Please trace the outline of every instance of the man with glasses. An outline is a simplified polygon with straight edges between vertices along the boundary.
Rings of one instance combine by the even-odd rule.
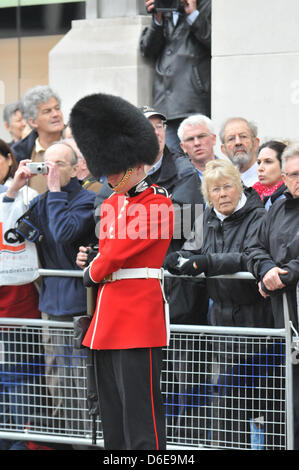
[[[172,154],[165,146],[165,136],[167,124],[166,123],[166,117],[162,114],[157,112],[152,108],[148,106],[142,106],[141,110],[146,118],[149,120],[153,127],[154,127],[159,146],[159,153],[157,156],[153,166],[152,167],[146,166],[147,175],[154,174],[161,168],[164,154],[166,154],[166,160]],[[158,176],[158,173],[155,175]]]
[[[202,199],[200,191],[200,187],[197,181],[194,169],[188,160],[182,156],[174,153],[168,148],[165,142],[166,136],[167,121],[164,115],[147,106],[140,109],[153,126],[159,143],[159,153],[152,167],[146,167],[147,174],[151,176],[152,181],[157,184],[164,187],[170,194],[174,202],[181,204],[189,204],[202,203]],[[184,192],[184,199],[182,200],[182,196],[178,197],[178,186],[180,194]],[[183,192],[182,185],[184,186]]]
[[[260,293],[265,297],[270,295],[274,315],[275,327],[280,328],[289,326],[284,324],[282,294],[286,292],[291,322],[298,333],[297,284],[299,280],[299,154],[299,142],[286,148],[282,155],[282,163],[283,179],[286,186],[285,198],[278,201],[272,206],[258,232],[256,240],[253,240],[249,250],[249,257],[248,268],[259,282]],[[294,401],[294,421],[295,449],[299,449],[299,366],[293,363]]]
[[[214,148],[216,141],[216,136],[213,129],[212,121],[208,117],[198,114],[185,119],[180,125],[178,129],[178,136],[180,140],[180,145],[183,151],[189,158],[197,171],[198,174],[201,180],[207,162],[215,159]]]
[[[45,152],[44,158],[48,169],[48,174],[42,176],[45,180],[48,188],[47,192],[36,197],[30,203],[32,219],[36,221],[41,234],[41,239],[37,244],[40,264],[43,269],[77,270],[76,257],[79,246],[95,242],[93,209],[95,197],[95,193],[82,188],[76,176],[77,168],[77,157],[73,149],[67,142],[62,140],[49,146]],[[66,344],[67,338],[61,336],[60,332],[53,328],[43,328],[43,337],[45,352],[46,374],[45,380],[48,388],[48,393],[52,398],[52,416],[56,418],[59,426],[73,429],[80,425],[74,408],[81,408],[80,403],[84,404],[83,392],[79,382],[84,370],[80,351],[73,352],[72,344]],[[86,312],[86,291],[80,277],[42,276],[39,298],[39,309],[42,313],[42,319],[56,321],[73,321],[73,318]],[[6,194],[7,202],[11,202],[16,196],[19,190],[32,175],[30,168],[26,164],[30,160],[22,160],[13,181]],[[78,396],[70,397],[67,390],[78,391]],[[69,413],[73,413],[72,419]],[[83,414],[80,419],[84,418]]]
[[[153,167],[148,172],[154,182],[164,187],[169,191],[175,210],[175,219],[181,223],[175,224],[174,234],[168,253],[180,250],[194,226],[196,216],[198,216],[198,208],[201,208],[198,220],[201,220],[204,204],[201,189],[201,181],[197,173],[205,168],[201,167],[202,153],[197,151],[197,147],[205,148],[205,160],[215,158],[213,151],[216,137],[213,133],[210,119],[200,115],[200,126],[198,122],[198,116],[185,119],[180,128],[189,140],[181,144],[182,149],[187,153],[190,159],[185,156],[177,156],[171,153],[165,145],[165,117],[150,108],[144,107],[143,112],[155,128],[160,147],[160,152]],[[187,424],[192,417],[193,423],[200,420],[201,407],[191,406],[193,395],[191,383],[194,379],[195,369],[192,359],[192,345],[186,345],[186,351],[177,352],[175,348],[168,358],[173,368],[173,385],[166,399],[168,417],[170,424],[175,422],[180,424],[180,437],[187,437],[190,432]],[[171,323],[200,325],[207,324],[207,317],[209,300],[207,294],[205,282],[201,280],[176,278],[165,278],[165,284],[170,310],[170,319]],[[186,231],[185,217],[187,212],[190,231]],[[186,396],[191,397],[186,402]]]
[[[259,139],[257,136],[257,127],[252,123],[241,117],[232,117],[225,121],[220,129],[221,149],[224,154],[238,167],[241,174],[241,178],[245,186],[251,187],[258,181],[257,170],[257,163],[256,158],[259,145]]]

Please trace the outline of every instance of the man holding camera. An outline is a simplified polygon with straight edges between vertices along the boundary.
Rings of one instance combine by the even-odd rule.
[[[21,161],[12,183],[6,193],[5,202],[11,202],[16,196],[18,192],[34,174],[38,173],[45,179],[48,189],[46,193],[39,195],[31,201],[30,206],[31,210],[30,217],[31,222],[39,229],[41,236],[37,246],[41,267],[45,269],[72,270],[78,269],[76,262],[76,255],[80,244],[89,244],[95,240],[93,210],[95,193],[82,188],[76,176],[77,168],[77,157],[72,147],[63,140],[48,147],[45,153],[45,162],[47,169],[47,174],[43,174],[42,164],[25,160]],[[66,338],[57,333],[56,329],[44,327],[43,336],[45,351],[46,373],[46,381],[50,395],[53,401],[53,415],[67,422],[69,418],[67,410],[71,408],[68,397],[60,397],[61,390],[67,390],[69,381],[76,384],[77,378],[72,376],[72,367],[66,365],[71,364],[72,344],[66,345]],[[57,321],[72,321],[73,317],[86,312],[86,292],[80,277],[42,276],[39,299],[39,306],[43,319]],[[79,358],[80,351],[76,351],[76,365],[80,366],[82,359]],[[78,367],[75,374],[79,375],[83,367]],[[81,396],[78,403],[84,401]],[[80,391],[80,386],[75,388]]]
[[[167,116],[166,144],[170,150],[181,152],[177,132],[177,128],[182,120],[192,114],[199,113],[209,116],[210,112],[211,37],[211,0],[179,0],[175,1],[145,0],[146,10],[153,15],[152,24],[143,31],[140,41],[140,51],[143,56],[155,62],[155,74],[153,94],[153,106],[159,112]]]

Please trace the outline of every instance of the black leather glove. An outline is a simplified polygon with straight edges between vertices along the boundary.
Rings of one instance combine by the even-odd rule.
[[[207,258],[205,255],[194,255],[190,257],[189,257],[187,261],[183,261],[177,260],[180,265],[178,269],[180,274],[182,274],[194,276],[198,275],[206,271],[208,267],[208,263]]]
[[[206,271],[208,267],[207,257],[204,255],[191,255],[178,252],[173,252],[166,256],[164,263],[164,267],[171,273],[181,275],[179,274],[190,275],[195,276],[201,273]]]
[[[178,267],[177,269],[178,260],[180,256],[180,253],[178,252],[174,252],[169,254],[165,257],[165,258],[163,266],[167,270],[172,274],[179,274]]]

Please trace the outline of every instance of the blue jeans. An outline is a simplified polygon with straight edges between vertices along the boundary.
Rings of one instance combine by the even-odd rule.
[[[28,449],[25,444],[25,441],[13,441],[9,439],[0,439],[0,450],[28,450]]]

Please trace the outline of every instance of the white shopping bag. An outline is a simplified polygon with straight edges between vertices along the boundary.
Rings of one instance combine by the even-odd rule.
[[[22,194],[20,193],[13,202],[3,202],[4,193],[0,194],[0,285],[19,285],[32,282],[39,277],[38,270],[38,258],[35,244],[27,241],[10,244],[3,238],[6,231],[15,227],[16,220],[26,211],[26,207],[24,203]]]

